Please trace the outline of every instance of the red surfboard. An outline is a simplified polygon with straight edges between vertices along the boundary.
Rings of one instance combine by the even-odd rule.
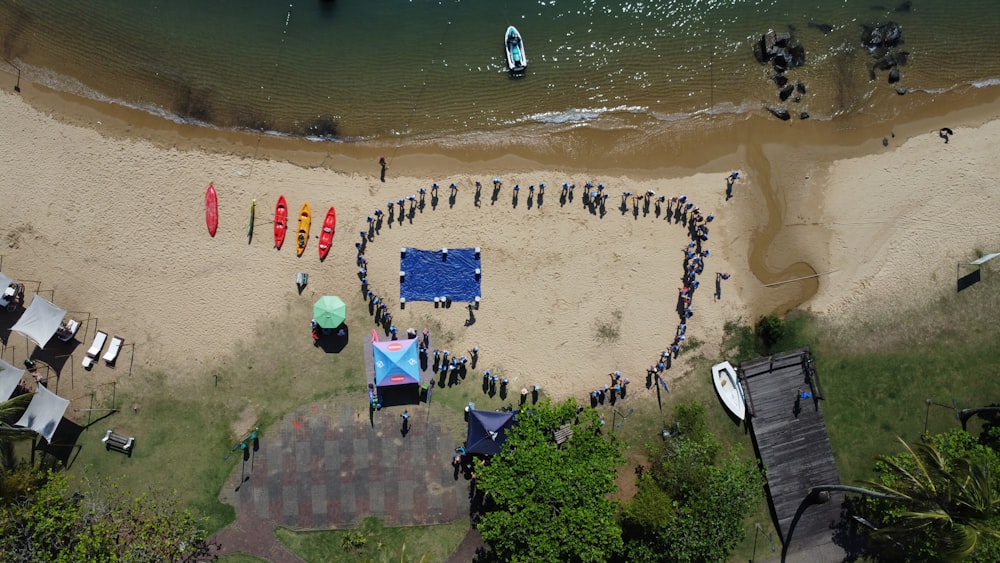
[[[324,260],[329,252],[331,244],[335,234],[336,218],[335,208],[332,205],[327,212],[319,239],[319,251],[320,259]]]
[[[216,190],[213,183],[210,183],[206,191],[205,199],[206,215],[206,223],[210,236],[214,237],[217,231],[218,225],[218,199]]]
[[[275,247],[280,250],[283,244],[287,228],[287,219],[288,211],[285,197],[282,194],[278,199],[275,212],[274,227],[274,233]]]

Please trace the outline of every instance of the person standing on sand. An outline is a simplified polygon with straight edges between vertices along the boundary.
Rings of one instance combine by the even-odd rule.
[[[380,181],[384,183],[387,169],[387,162],[385,156],[380,156],[378,161],[381,169],[380,177]]]
[[[734,171],[725,178],[726,182],[726,201],[732,197],[732,189],[736,182],[740,179],[738,171]]]

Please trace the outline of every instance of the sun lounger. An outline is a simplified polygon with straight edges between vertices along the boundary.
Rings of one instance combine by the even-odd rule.
[[[80,328],[80,324],[77,320],[70,319],[57,330],[56,335],[62,342],[67,342],[73,338]]]
[[[83,367],[89,370],[100,355],[108,336],[104,331],[97,331],[94,341],[87,353],[82,362]]]
[[[118,336],[114,336],[109,345],[108,351],[104,354],[103,358],[108,366],[113,366],[119,354],[124,341],[124,339]]]

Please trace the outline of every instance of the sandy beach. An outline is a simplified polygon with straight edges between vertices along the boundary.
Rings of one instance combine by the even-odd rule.
[[[972,257],[973,250],[994,251],[1000,246],[998,182],[1000,167],[992,153],[1000,135],[996,99],[944,116],[931,116],[897,127],[887,147],[874,137],[830,146],[756,143],[759,133],[743,132],[695,167],[606,172],[546,165],[518,156],[483,161],[410,149],[395,158],[386,182],[380,182],[369,148],[346,147],[342,156],[329,146],[310,153],[292,142],[252,158],[253,138],[227,146],[228,133],[209,143],[205,130],[186,142],[182,128],[170,127],[150,141],[147,128],[107,130],[123,113],[96,114],[92,103],[82,104],[72,118],[44,113],[7,89],[0,96],[0,188],[4,234],[2,272],[18,280],[39,280],[43,295],[64,309],[97,317],[73,354],[81,357],[96,329],[123,336],[134,348],[134,370],[167,369],[180,384],[253,337],[258,326],[293,302],[327,294],[342,295],[349,306],[353,346],[372,325],[358,283],[354,244],[371,211],[437,182],[442,186],[441,204],[383,230],[367,250],[372,289],[397,304],[399,248],[482,247],[484,299],[471,327],[463,305],[442,311],[425,302],[393,307],[394,323],[402,329],[440,324],[440,335],[458,353],[478,344],[483,366],[500,370],[517,387],[539,384],[551,397],[584,397],[619,369],[637,383],[674,336],[678,320],[674,307],[683,267],[684,227],[652,214],[617,211],[622,192],[685,195],[706,214],[714,212],[706,271],[686,333],[704,344],[699,352],[713,358],[726,320],[751,319],[816,292],[803,306],[818,312],[841,315],[911,304],[954,288],[955,265]],[[296,258],[291,238],[280,252],[273,248],[270,223],[276,198],[285,194],[292,217],[305,200],[318,217],[333,204],[340,218],[330,257],[321,264],[316,253],[317,216],[305,256]],[[587,180],[606,185],[610,197],[604,218],[581,206],[581,188]],[[210,181],[219,189],[220,228],[216,238],[209,237],[204,222],[204,190]],[[527,205],[526,189],[513,207],[512,186],[548,184],[544,204]],[[19,364],[29,351],[20,335],[7,336],[4,359]],[[762,284],[825,272],[817,281],[767,288]],[[558,185],[576,183],[576,200],[560,206]],[[724,177],[734,168],[744,172],[727,202]],[[246,234],[250,200],[257,201],[255,236],[249,244]],[[293,282],[298,271],[311,274],[308,289],[299,296]],[[730,272],[718,300],[713,297],[715,272]],[[93,383],[124,375],[98,367],[89,378]],[[492,177],[504,179],[498,201],[490,202]],[[449,205],[445,186],[453,182],[460,188],[454,206]],[[684,373],[684,352],[669,374],[672,382]],[[617,338],[598,338],[598,327],[611,323]],[[25,91],[43,108],[53,94]],[[482,204],[474,205],[474,182],[484,182]],[[955,131],[946,145],[937,132],[945,125]],[[788,162],[780,175],[769,170],[780,158]],[[309,339],[309,318],[302,318],[302,339]]]

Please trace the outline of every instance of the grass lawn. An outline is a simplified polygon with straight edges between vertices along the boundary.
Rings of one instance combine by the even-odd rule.
[[[208,518],[207,528],[214,532],[235,519],[233,508],[218,501],[219,489],[242,458],[237,453],[225,459],[243,435],[237,435],[234,425],[243,427],[242,432],[259,424],[265,440],[268,426],[304,403],[334,398],[356,401],[364,408],[365,398],[361,349],[356,340],[364,337],[365,329],[357,328],[351,336],[353,343],[338,354],[328,354],[313,346],[307,323],[301,320],[311,318],[311,300],[304,298],[288,305],[284,312],[257,327],[254,340],[243,343],[235,353],[202,365],[192,365],[186,373],[137,372],[130,378],[118,379],[116,403],[122,411],[101,421],[81,436],[82,447],[70,473],[84,471],[113,478],[124,489],[138,492],[152,487],[174,491],[180,503]],[[99,444],[99,435],[108,428],[137,437],[133,458],[107,452]],[[350,326],[365,327],[369,321],[358,314],[349,316]],[[98,401],[110,406],[111,391],[103,388],[98,391]],[[360,301],[352,309],[361,313]],[[132,404],[138,405],[138,413],[132,413]]]
[[[276,531],[277,538],[296,554],[308,562],[358,562],[366,560],[382,560],[380,554],[390,554],[389,560],[398,559],[405,545],[407,557],[418,558],[427,553],[429,561],[444,561],[453,553],[469,529],[469,523],[464,520],[450,524],[413,527],[384,527],[382,521],[376,518],[366,518],[358,528],[351,530],[317,531],[294,531],[280,527]]]

